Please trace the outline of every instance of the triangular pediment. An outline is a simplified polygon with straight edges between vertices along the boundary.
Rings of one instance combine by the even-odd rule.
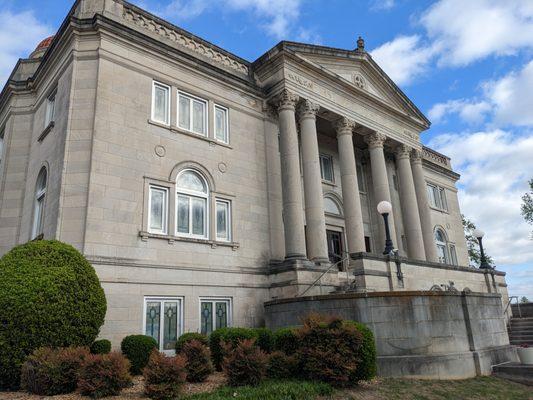
[[[299,58],[319,67],[344,83],[352,85],[368,93],[380,101],[413,117],[424,122],[429,127],[430,123],[422,113],[386,74],[366,52],[349,51],[318,46],[302,45],[292,42],[287,48]]]

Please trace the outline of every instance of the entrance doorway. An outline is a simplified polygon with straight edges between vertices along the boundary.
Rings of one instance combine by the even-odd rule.
[[[327,239],[328,255],[330,262],[333,263],[339,262],[342,258],[343,251],[342,234],[341,232],[329,230],[326,230],[327,235]],[[341,267],[343,266],[338,266]]]

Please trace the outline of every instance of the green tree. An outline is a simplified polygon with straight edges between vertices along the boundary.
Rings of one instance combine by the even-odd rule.
[[[521,303],[528,303],[529,301],[527,297],[523,296],[522,296],[520,300]]]
[[[526,222],[533,225],[533,178],[529,182],[530,189],[528,193],[525,193],[522,197],[523,204],[521,206],[521,213],[524,218]],[[533,231],[531,237],[533,241]]]
[[[476,228],[475,224],[468,219],[462,214],[462,223],[466,240],[469,258],[469,262],[470,266],[475,267],[479,267],[481,261],[481,257],[478,240],[473,234],[473,232]],[[488,264],[492,266],[493,262],[492,258],[488,255],[486,249],[484,249],[485,253],[485,257]]]

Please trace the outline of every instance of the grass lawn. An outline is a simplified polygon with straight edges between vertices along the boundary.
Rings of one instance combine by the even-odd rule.
[[[330,386],[319,383],[291,381],[268,381],[255,388],[250,387],[232,388],[222,387],[211,393],[203,393],[185,397],[184,400],[224,400],[228,399],[253,400],[352,400],[446,400],[533,400],[533,388],[493,377],[478,377],[472,379],[456,381],[415,380],[395,379],[378,379],[353,389],[334,390]]]

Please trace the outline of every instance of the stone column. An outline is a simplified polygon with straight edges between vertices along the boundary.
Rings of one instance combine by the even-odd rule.
[[[316,115],[320,106],[305,99],[299,106],[299,115],[302,157],[304,187],[306,227],[307,253],[308,259],[318,262],[327,262],[328,260],[324,206],[318,144],[316,125]]]
[[[389,183],[388,179],[383,145],[386,139],[385,135],[375,132],[365,136],[365,141],[368,145],[370,156],[371,171],[373,188],[376,205],[382,201],[387,201],[392,204],[391,199]],[[394,209],[388,217],[391,238],[395,247],[398,248],[399,246],[396,236],[396,232],[394,220]],[[385,230],[382,216],[378,214],[374,206],[372,212],[378,215],[379,221],[381,242],[379,246],[384,245],[385,235]]]
[[[427,261],[435,262],[439,262],[434,238],[433,225],[431,218],[431,213],[428,200],[426,184],[422,164],[422,155],[420,150],[414,150],[411,159],[411,165],[419,213],[423,238],[424,247]]]
[[[426,260],[426,257],[418,206],[413,177],[410,162],[410,155],[412,148],[405,145],[400,145],[396,150],[396,159],[400,184],[400,198],[404,223],[404,229],[407,241],[408,253],[410,258],[418,260]]]
[[[286,89],[278,96],[278,113],[280,136],[280,154],[282,177],[283,216],[285,239],[285,259],[305,259],[306,255],[305,232],[304,227],[300,169],[298,139],[295,116],[295,107],[299,97]]]
[[[345,118],[341,118],[336,124],[339,159],[340,166],[344,216],[348,249],[349,253],[365,252],[364,228],[357,176],[353,139],[353,130],[355,123]]]

